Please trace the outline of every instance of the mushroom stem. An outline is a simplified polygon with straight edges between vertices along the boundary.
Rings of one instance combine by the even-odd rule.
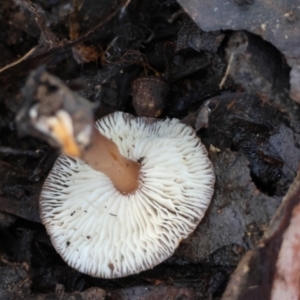
[[[108,176],[114,185],[121,193],[125,194],[129,194],[135,191],[139,187],[139,182],[140,164],[128,159],[121,155],[116,144],[104,136],[93,126],[92,141],[90,146],[86,149],[82,151],[80,158],[93,168],[96,170],[101,172]]]

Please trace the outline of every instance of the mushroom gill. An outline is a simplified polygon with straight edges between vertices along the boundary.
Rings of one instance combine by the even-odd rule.
[[[127,194],[121,193],[105,174],[96,170],[78,158],[61,155],[55,164],[44,185],[40,200],[40,214],[53,243],[57,251],[69,265],[82,272],[96,277],[113,278],[134,274],[153,267],[172,255],[182,239],[186,238],[196,227],[202,218],[211,200],[215,178],[212,165],[207,156],[207,152],[192,128],[180,123],[178,119],[159,121],[148,125],[143,118],[134,118],[125,113],[117,112],[97,121],[96,125],[99,132],[114,142],[122,155],[129,160],[140,163],[139,184],[136,190]]]

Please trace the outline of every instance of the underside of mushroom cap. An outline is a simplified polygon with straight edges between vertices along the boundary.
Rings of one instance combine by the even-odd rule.
[[[185,125],[174,119],[147,124],[143,118],[133,118],[128,114],[117,112],[97,121],[96,125],[100,132],[117,144],[122,155],[129,159],[140,162],[141,166],[139,187],[134,193],[126,195],[121,194],[106,175],[93,169],[79,159],[70,158],[63,155],[58,158],[44,185],[41,195],[40,204],[41,217],[57,251],[68,264],[79,271],[96,277],[113,278],[134,274],[153,267],[172,255],[182,239],[186,238],[196,227],[202,218],[211,200],[215,178],[212,165],[207,156],[207,152],[192,128]]]

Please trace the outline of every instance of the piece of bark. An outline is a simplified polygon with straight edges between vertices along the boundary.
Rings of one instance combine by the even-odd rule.
[[[297,176],[284,198],[271,223],[269,228],[255,249],[248,252],[240,262],[237,269],[232,275],[228,285],[222,297],[222,300],[243,300],[252,299],[261,300],[270,299],[274,277],[276,272],[276,265],[279,253],[285,233],[290,224],[294,208],[299,205],[300,197],[300,168],[298,168]]]

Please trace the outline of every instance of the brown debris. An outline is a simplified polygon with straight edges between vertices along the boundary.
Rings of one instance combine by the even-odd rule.
[[[0,285],[0,298],[4,300],[13,299],[36,300],[56,299],[59,300],[104,300],[106,296],[106,293],[103,289],[96,287],[89,288],[81,292],[78,291],[70,293],[71,292],[65,292],[64,286],[60,284],[56,284],[55,293],[41,294],[34,294],[31,292],[32,280],[31,267],[26,263],[10,263],[4,258],[0,256],[0,274],[1,278]]]
[[[138,116],[151,117],[157,118],[157,117],[161,116],[166,105],[166,98],[168,91],[168,84],[162,79],[158,77],[140,77],[133,82],[132,87],[132,91],[133,105]]]
[[[170,300],[193,299],[197,299],[197,292],[190,288],[185,288],[170,286],[158,286],[154,287],[148,286],[141,286],[127,289],[123,289],[112,292],[111,295],[110,300]]]
[[[4,88],[9,86],[16,81],[26,76],[29,72],[38,67],[51,61],[54,55],[58,55],[82,42],[87,39],[90,35],[110,21],[124,5],[125,0],[119,2],[115,9],[114,9],[103,19],[97,24],[84,33],[79,37],[72,41],[65,40],[60,42],[57,37],[47,28],[36,10],[34,5],[29,1],[24,1],[25,7],[30,9],[35,16],[37,23],[41,30],[41,33],[38,45],[35,46],[22,57],[14,62],[7,65],[0,70],[0,88]]]
[[[35,300],[51,300],[49,299],[61,300],[102,300],[106,299],[106,292],[102,289],[95,287],[89,288],[82,292],[72,292],[74,293],[65,292],[64,286],[57,284],[55,291],[55,293],[43,294],[33,295],[32,294],[30,299]]]
[[[31,284],[31,280],[26,263],[22,264],[13,263],[9,263],[6,259],[0,256],[0,299],[28,299],[31,292],[30,289]]]

